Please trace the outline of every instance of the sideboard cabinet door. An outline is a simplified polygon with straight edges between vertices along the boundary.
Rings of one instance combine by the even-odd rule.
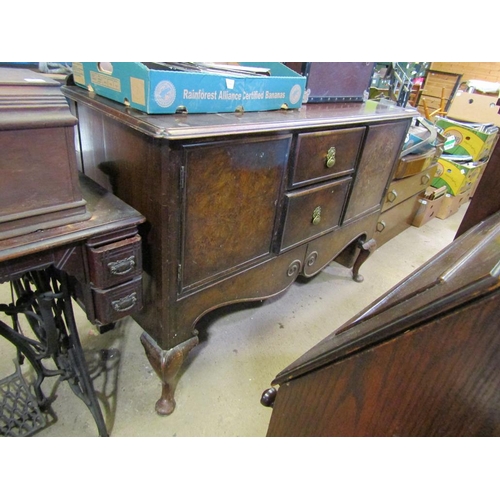
[[[282,196],[291,141],[291,134],[269,138],[241,139],[184,146],[184,161],[183,201],[180,280],[182,292],[220,279],[249,265],[253,262],[270,255],[277,230],[277,217]]]
[[[380,207],[384,191],[391,177],[392,170],[399,155],[408,127],[407,120],[393,123],[372,125],[368,127],[367,137],[360,162],[358,166],[353,188],[344,219],[344,223],[374,211]]]

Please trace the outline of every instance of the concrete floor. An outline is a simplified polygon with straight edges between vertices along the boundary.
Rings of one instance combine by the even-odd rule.
[[[352,280],[350,270],[334,263],[308,282],[297,282],[280,296],[262,302],[225,307],[206,316],[199,325],[200,343],[191,353],[181,372],[176,391],[177,408],[171,416],[161,417],[154,412],[154,404],[160,394],[160,382],[147,360],[139,340],[142,330],[131,318],[120,321],[114,331],[99,335],[76,305],[75,310],[81,339],[91,371],[96,377],[94,381],[109,432],[114,437],[174,437],[261,437],[266,435],[271,410],[260,405],[260,398],[276,374],[438,252],[452,241],[468,204],[446,220],[433,219],[421,228],[411,227],[378,249],[361,268],[365,281],[359,284]],[[98,435],[95,423],[86,407],[71,391],[67,383],[48,378],[42,386],[46,394],[54,396],[49,424],[35,435],[39,437],[85,437]],[[0,336],[0,380],[13,372],[14,349]],[[10,290],[4,283],[0,288],[0,302],[8,300]],[[106,370],[99,372],[104,353],[106,358]]]

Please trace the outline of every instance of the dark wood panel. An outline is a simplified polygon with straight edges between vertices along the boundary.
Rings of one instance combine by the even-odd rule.
[[[281,386],[277,391],[266,391],[264,400],[275,404],[268,433],[272,436],[500,436],[500,373],[497,368],[500,361],[500,338],[497,333],[500,316],[500,283],[498,272],[500,253],[500,211],[469,230],[437,255],[307,352],[277,375],[272,384]]]
[[[31,71],[12,68],[0,68],[0,240],[79,221],[90,219],[78,182],[74,144],[74,131],[75,120],[57,82]]]
[[[268,430],[268,436],[500,436],[500,340],[497,329],[500,318],[500,296],[498,292],[492,296],[443,317],[422,327],[413,329],[404,335],[375,346],[347,359],[281,386]]]
[[[397,122],[389,124],[372,125],[368,127],[368,133],[359,165],[357,170],[353,188],[350,196],[348,208],[344,217],[345,222],[379,208],[381,204],[383,193],[392,176],[393,167],[399,155],[409,124],[408,122]]]

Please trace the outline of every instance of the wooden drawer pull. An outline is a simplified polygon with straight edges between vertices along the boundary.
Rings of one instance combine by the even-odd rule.
[[[326,160],[326,166],[327,168],[331,168],[335,165],[336,161],[336,148],[334,147],[330,147],[327,153]]]
[[[376,228],[378,232],[382,232],[385,228],[386,227],[386,223],[383,221],[379,221],[377,224]]]
[[[134,269],[136,264],[134,255],[129,257],[113,262],[108,263],[108,267],[112,275],[125,275],[130,272]]]
[[[137,296],[136,292],[131,293],[133,294],[128,295],[117,300],[111,302],[111,305],[114,310],[118,312],[123,312],[132,309],[136,305],[137,301]]]

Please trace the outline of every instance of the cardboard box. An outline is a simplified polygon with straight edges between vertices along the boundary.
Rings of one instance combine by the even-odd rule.
[[[479,176],[478,176],[472,184],[470,192],[470,197],[471,199],[474,195],[480,183],[484,173],[486,167],[488,162],[485,162],[485,163],[481,169]]]
[[[493,149],[497,139],[499,129],[495,127],[493,131],[481,131],[465,123],[443,118],[439,118],[434,124],[443,129],[443,135],[446,137],[454,136],[455,140],[455,146],[446,150],[446,153],[456,155],[470,155],[473,161],[479,161],[487,158]]]
[[[470,197],[470,191],[466,191],[466,192],[458,196],[454,196],[448,193],[445,196],[435,216],[440,219],[445,219],[454,214],[458,211],[461,205],[469,201]]]
[[[457,91],[448,110],[447,116],[452,119],[478,123],[492,123],[500,127],[500,101],[499,96],[490,96],[460,91]]]
[[[73,66],[73,77],[76,84],[107,98],[114,100],[150,114],[173,114],[177,112],[198,113],[211,113],[245,111],[256,111],[301,108],[306,79],[281,63],[237,63],[243,67],[265,67],[270,69],[270,76],[226,75],[219,73],[164,70],[162,65],[167,63],[115,62],[108,63],[89,62],[75,62]]]
[[[412,225],[417,227],[421,227],[436,216],[446,196],[442,196],[433,200],[422,198],[419,201],[419,207],[417,211],[413,220]]]
[[[431,184],[434,187],[439,188],[445,185],[449,194],[455,195],[459,195],[470,189],[480,174],[484,166],[487,162],[470,163],[465,165],[457,163],[453,161],[445,159],[445,156],[441,156],[438,160],[438,175],[433,180]]]

